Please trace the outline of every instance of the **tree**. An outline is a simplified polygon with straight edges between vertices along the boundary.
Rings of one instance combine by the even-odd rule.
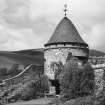
[[[82,66],[84,67],[79,68],[79,67],[76,61],[74,60],[70,60],[72,61],[67,62],[64,68],[63,73],[63,77],[61,81],[62,94],[70,99],[78,97],[81,97],[93,94],[94,90],[95,83],[94,82],[94,71],[92,69],[91,65],[88,63],[86,63]]]
[[[85,63],[83,66],[83,68],[79,69],[78,74],[77,72],[77,76],[78,78],[76,79],[80,79],[80,88],[79,95],[82,96],[93,95],[94,94],[95,84],[94,78],[95,79],[94,71],[89,63]]]

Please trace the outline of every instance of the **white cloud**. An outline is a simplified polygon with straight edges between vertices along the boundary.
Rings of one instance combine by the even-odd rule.
[[[65,2],[65,0],[0,0],[0,37],[1,35],[0,42],[0,50],[17,50],[29,48],[34,48],[43,47],[43,43],[44,44],[48,41],[54,30],[56,26],[64,15],[63,10],[63,6]],[[73,22],[86,42],[89,44],[90,48],[94,48],[99,49],[105,51],[104,41],[104,37],[105,31],[104,32],[105,22],[105,11],[104,13],[105,7],[105,0],[67,0],[68,8],[68,16]]]
[[[89,43],[91,48],[100,49],[101,50],[105,50],[105,31],[104,26],[105,28],[105,23],[97,25],[92,28],[92,33],[91,31],[89,39],[88,43]]]
[[[38,37],[39,36],[35,34],[32,29],[23,29],[19,30],[11,29],[7,27],[0,26],[0,38],[1,36],[0,41],[0,50],[17,50],[28,49],[32,49],[40,47],[40,46],[43,47],[42,45],[44,44],[42,40],[42,38]]]

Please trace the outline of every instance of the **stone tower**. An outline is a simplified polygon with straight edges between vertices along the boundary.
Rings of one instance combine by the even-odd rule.
[[[81,37],[79,33],[76,28],[72,22],[69,18],[65,16],[60,22],[56,28],[53,34],[50,39],[44,46],[45,46],[44,55],[45,60],[44,65],[45,74],[50,78],[48,79],[55,79],[55,73],[58,68],[59,68],[59,64],[62,65],[60,64],[64,65],[65,64],[67,59],[70,59],[71,56],[78,59],[84,61],[82,60],[87,60],[89,55],[89,50],[88,46]]]

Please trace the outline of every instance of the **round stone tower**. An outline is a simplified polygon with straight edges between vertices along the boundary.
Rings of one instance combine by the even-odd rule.
[[[55,74],[56,70],[60,69],[59,68],[59,66],[64,65],[66,62],[68,58],[69,60],[71,56],[78,59],[82,61],[87,60],[89,55],[89,51],[88,44],[86,44],[82,38],[81,38],[79,33],[74,25],[69,18],[65,16],[60,22],[56,28],[52,36],[48,42],[44,45],[45,47],[44,54],[45,62],[44,66],[45,74],[47,74],[47,76],[51,79],[55,79]]]

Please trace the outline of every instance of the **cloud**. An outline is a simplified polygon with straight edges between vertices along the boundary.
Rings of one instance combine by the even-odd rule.
[[[105,43],[104,45],[105,41],[105,31],[104,26],[105,28],[105,21],[103,24],[99,24],[94,26],[92,29],[91,33],[89,34],[92,36],[89,37],[88,44],[89,42],[91,46],[90,47],[101,50],[105,51]]]
[[[65,0],[0,0],[0,36],[1,34],[0,43],[0,50],[18,50],[22,49],[43,47],[43,43],[44,44],[48,41],[52,34],[56,26],[64,16],[63,10],[63,6],[65,2]],[[67,0],[68,8],[68,15],[67,15],[73,22],[77,28],[79,32],[85,41],[89,44],[90,48],[97,49],[104,51],[105,51],[104,41],[104,37],[105,31],[104,32],[105,22],[105,11],[104,13],[105,7],[105,0],[72,0],[74,1]]]
[[[52,25],[48,23],[48,22],[45,18],[41,17],[35,20],[34,21],[29,18],[29,14],[27,6],[24,2],[16,1],[17,0],[10,2],[5,1],[6,6],[0,15],[1,17],[1,19],[0,23],[3,23],[0,26],[1,27],[0,30],[1,37],[0,44],[0,50],[16,50],[27,49],[43,47],[43,45],[46,43],[43,41],[47,41],[48,34],[51,30]]]
[[[32,22],[29,17],[29,6],[28,2],[29,4],[28,0],[5,0],[5,8],[2,12],[1,16],[9,26],[10,27],[14,28],[15,26],[15,28],[20,27],[20,28],[25,27],[31,27],[32,23]]]
[[[26,47],[26,43],[25,45],[22,41],[19,40],[22,38],[21,32],[20,34],[18,31],[10,29],[7,27],[0,26],[0,38],[1,36],[0,41],[0,50],[11,50],[9,49],[14,50],[16,50],[17,48],[17,50],[21,48],[27,48],[28,44]]]

